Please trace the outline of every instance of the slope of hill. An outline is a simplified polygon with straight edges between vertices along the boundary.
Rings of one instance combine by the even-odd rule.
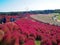
[[[31,17],[37,20],[47,23],[58,25],[60,26],[60,23],[56,21],[55,21],[51,18],[56,15],[52,14],[37,14],[35,15],[31,15]]]

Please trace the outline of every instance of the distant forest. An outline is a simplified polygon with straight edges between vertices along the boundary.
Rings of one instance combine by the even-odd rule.
[[[24,14],[28,13],[31,14],[47,14],[56,13],[60,13],[60,9],[55,9],[57,10],[36,10],[32,11],[31,9],[31,11],[27,11],[19,12],[0,12],[0,15],[13,15]]]

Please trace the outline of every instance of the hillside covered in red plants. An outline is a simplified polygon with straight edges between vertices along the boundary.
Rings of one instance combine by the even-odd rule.
[[[19,18],[21,19],[14,21],[16,22],[8,22],[4,24],[0,24],[0,32],[1,30],[0,37],[1,37],[0,42],[1,45],[35,45],[35,41],[36,39],[40,40],[41,44],[39,45],[60,45],[60,26],[51,25],[46,23],[40,22],[28,17],[24,17],[26,18]]]

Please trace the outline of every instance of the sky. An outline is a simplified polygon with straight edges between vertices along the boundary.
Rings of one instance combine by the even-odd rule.
[[[0,12],[9,12],[14,11],[12,12],[17,11],[25,11],[38,10],[44,10],[49,9],[47,10],[52,9],[60,9],[60,0],[0,0]]]

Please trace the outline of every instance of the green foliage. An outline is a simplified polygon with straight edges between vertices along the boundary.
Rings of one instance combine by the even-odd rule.
[[[60,13],[60,9],[57,9],[53,12],[57,13]]]
[[[60,20],[60,15],[59,16],[58,14],[57,19]]]

